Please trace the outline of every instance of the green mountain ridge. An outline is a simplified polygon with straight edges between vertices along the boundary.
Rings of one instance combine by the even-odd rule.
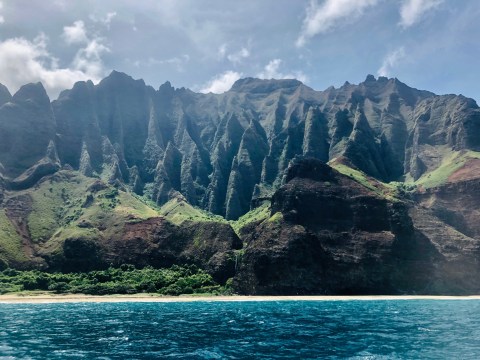
[[[411,88],[396,79],[367,77],[364,83],[316,91],[295,80],[241,79],[226,94],[198,94],[166,84],[156,90],[121,73],[114,72],[97,85],[82,81],[51,103],[41,84],[26,85],[13,96],[3,96],[0,112],[0,267],[54,271],[89,271],[128,264],[166,268],[176,265],[199,266],[221,285],[232,277],[235,290],[246,294],[431,293],[478,293],[476,256],[479,250],[480,230],[475,220],[480,211],[476,197],[480,176],[480,110],[473,100],[454,95],[439,96]]]

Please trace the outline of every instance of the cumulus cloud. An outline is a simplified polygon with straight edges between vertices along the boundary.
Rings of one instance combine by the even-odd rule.
[[[378,71],[376,72],[380,76],[390,76],[393,68],[394,68],[398,65],[400,61],[406,57],[406,55],[404,47],[400,47],[387,54],[383,60],[382,65]]]
[[[227,55],[227,59],[234,64],[238,64],[239,63],[244,59],[248,58],[250,56],[250,52],[247,48],[243,47],[237,52]]]
[[[103,68],[102,55],[111,51],[104,43],[104,39],[97,36],[89,37],[84,22],[80,20],[74,22],[71,26],[64,26],[62,36],[68,44],[85,44],[84,47],[78,50],[72,63],[72,68],[80,71],[90,76],[95,79],[102,74]],[[108,24],[117,13],[109,13],[106,18],[108,20]]]
[[[59,68],[57,64],[57,59],[50,54],[47,49],[47,39],[43,34],[32,41],[22,38],[13,38],[0,42],[0,82],[9,88],[11,92],[16,92],[22,85],[32,82],[42,82],[51,98],[55,98],[63,89],[70,88],[75,82],[90,79],[98,81],[101,70],[98,66],[94,67],[89,60],[93,60],[93,64],[95,64],[95,57],[99,54],[99,50],[92,47],[85,49],[82,53],[78,55],[78,65],[71,68]]]
[[[63,28],[63,32],[62,36],[66,43],[69,44],[84,43],[88,42],[88,39],[86,31],[84,22],[80,20],[74,22],[71,26],[66,26]]]
[[[235,52],[228,52],[228,48],[227,44],[222,44],[218,49],[218,50],[217,54],[219,59],[225,59],[225,58],[233,64],[236,65],[240,64],[243,60],[251,56],[249,49],[247,47],[243,47],[239,50]]]
[[[283,73],[279,70],[282,63],[282,59],[273,59],[264,67],[263,71],[257,74],[257,77],[261,79],[296,79],[302,82],[306,82],[308,79],[304,73],[300,71],[296,71],[288,73]]]
[[[400,9],[400,17],[401,15],[400,25],[405,28],[409,27],[413,25],[419,21],[425,13],[438,7],[444,0],[404,0]]]
[[[73,68],[82,72],[91,78],[95,82],[98,78],[102,76],[104,72],[104,67],[102,59],[102,55],[111,51],[107,46],[103,44],[101,38],[94,38],[88,42],[84,48],[79,49],[72,63]]]
[[[0,42],[0,82],[7,86],[13,92],[17,91],[23,84],[41,81],[51,98],[56,98],[61,91],[70,87],[77,81],[91,80],[96,83],[105,75],[105,71],[102,56],[111,50],[104,43],[104,39],[97,36],[90,37],[87,33],[84,22],[79,19],[70,26],[65,26],[62,35],[65,42],[71,45],[80,45],[70,65],[63,68],[59,67],[57,59],[47,50],[48,38],[42,34],[32,41],[26,39],[22,37],[8,39]]]
[[[377,4],[380,0],[325,0],[320,6],[316,0],[311,0],[309,5],[306,10],[306,16],[303,22],[303,26],[299,37],[296,42],[297,47],[303,47],[308,40],[316,35],[330,30],[339,24],[348,20],[357,18],[363,14],[366,9]]]
[[[200,90],[201,93],[214,93],[218,94],[223,93],[229,90],[235,82],[241,78],[243,74],[238,72],[232,71],[229,70],[221,74],[217,75],[206,84]]]

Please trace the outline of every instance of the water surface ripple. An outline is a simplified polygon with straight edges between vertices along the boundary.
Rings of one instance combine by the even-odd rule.
[[[480,301],[391,300],[387,301],[311,301],[233,302],[152,303],[80,303],[48,304],[0,304],[0,359],[220,359],[250,359],[255,358],[278,359],[480,359]]]

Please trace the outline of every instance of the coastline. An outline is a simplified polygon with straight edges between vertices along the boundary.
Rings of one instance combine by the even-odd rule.
[[[239,295],[227,296],[162,296],[154,294],[112,295],[99,296],[76,294],[45,294],[29,294],[25,295],[19,294],[10,294],[0,295],[0,304],[13,304],[24,303],[28,304],[55,303],[103,303],[138,302],[157,302],[161,303],[184,302],[250,302],[287,301],[350,301],[354,300],[359,301],[402,300],[480,300],[480,295],[460,296],[415,295],[379,295],[357,296],[243,296]]]

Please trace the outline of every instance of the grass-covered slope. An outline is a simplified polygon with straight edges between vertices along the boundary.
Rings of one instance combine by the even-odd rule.
[[[235,221],[231,221],[232,226],[234,230],[235,230],[237,234],[241,234],[243,229],[244,229],[251,225],[254,225],[269,218],[270,216],[270,206],[269,202],[265,202],[258,207],[253,209],[239,218],[239,219]]]
[[[46,177],[34,187],[25,190],[7,192],[0,213],[0,261],[5,265],[16,266],[20,263],[28,262],[28,253],[37,253],[41,255],[52,253],[57,254],[62,252],[62,246],[67,239],[82,239],[96,242],[100,239],[111,238],[121,234],[126,224],[145,220],[159,216],[158,211],[147,205],[139,199],[128,192],[119,190],[104,183],[98,179],[86,177],[74,171],[64,170],[50,176]]]
[[[426,188],[430,188],[439,186],[451,181],[458,181],[476,177],[480,177],[480,152],[471,151],[467,151],[454,151],[444,158],[440,166],[432,171],[425,174],[418,179],[415,183],[417,185]]]
[[[19,267],[19,263],[26,262],[26,267],[55,271],[87,271],[125,264],[133,264],[139,267],[150,266],[162,268],[174,265],[195,265],[209,272],[215,280],[224,283],[234,272],[234,251],[243,245],[229,223],[221,217],[189,205],[182,196],[173,199],[160,208],[126,189],[112,186],[97,178],[86,177],[75,171],[63,170],[41,180],[35,187],[20,191],[8,191],[3,203],[5,208],[14,209],[10,218],[2,207],[0,217],[0,256],[2,267]]]
[[[42,248],[43,252],[58,252],[65,240],[72,238],[80,238],[93,241],[105,238],[112,238],[121,234],[126,223],[145,220],[159,215],[157,211],[148,206],[139,199],[126,192],[107,185],[97,179],[86,177],[76,172],[68,171],[62,171],[40,183],[37,187],[25,191],[32,199],[31,211],[27,220],[31,240]]]
[[[226,220],[222,217],[218,215],[213,214],[201,209],[194,207],[187,202],[183,197],[179,196],[170,200],[159,209],[159,213],[172,223],[179,225],[186,221],[195,222],[215,222],[226,223]]]
[[[9,219],[6,214],[5,209],[0,209],[0,268],[3,268],[10,264],[19,264],[27,262],[28,260],[22,246],[22,239]]]

